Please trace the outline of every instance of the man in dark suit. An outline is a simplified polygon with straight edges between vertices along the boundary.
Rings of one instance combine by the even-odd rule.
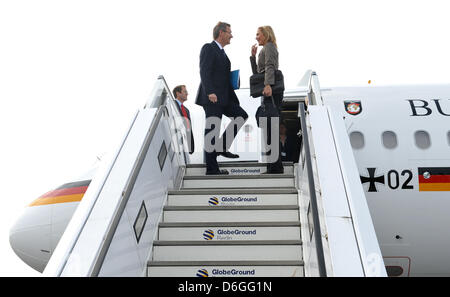
[[[180,86],[176,86],[173,90],[173,93],[175,100],[177,104],[176,105],[180,113],[180,115],[184,117],[184,121],[186,129],[188,141],[189,154],[192,154],[194,151],[194,139],[192,131],[192,126],[190,114],[189,109],[185,107],[184,103],[187,99],[188,93],[185,85],[178,85]]]
[[[229,174],[228,170],[220,170],[217,161],[217,156],[221,155],[228,158],[238,158],[239,156],[228,151],[238,131],[243,125],[248,117],[247,113],[240,107],[238,99],[232,87],[230,77],[231,63],[223,49],[227,45],[229,44],[232,37],[231,26],[226,23],[220,22],[214,27],[213,34],[214,40],[210,43],[204,45],[201,50],[200,57],[200,70],[201,82],[197,93],[196,104],[200,105],[204,108],[206,120],[205,131],[205,142],[204,146],[205,152],[206,170],[206,174]],[[223,114],[232,120],[220,137],[220,129],[221,121]]]

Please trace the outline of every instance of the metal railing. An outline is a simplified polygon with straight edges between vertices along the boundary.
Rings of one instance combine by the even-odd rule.
[[[107,257],[116,232],[129,201],[139,173],[147,153],[158,130],[158,125],[165,117],[167,122],[167,128],[171,122],[173,128],[177,121],[183,124],[180,119],[174,119],[175,111],[172,100],[171,93],[162,75],[157,81],[154,89],[145,107],[139,110],[134,118],[126,135],[121,142],[119,149],[111,160],[109,165],[99,172],[91,185],[90,194],[85,196],[69,224],[44,273],[48,276],[97,276],[101,274],[102,267]],[[184,141],[179,139],[186,133],[180,133],[168,140],[169,144],[176,146],[174,155],[179,155],[174,166],[171,162],[173,172],[178,169],[177,180],[181,168],[186,166],[186,157],[181,156],[185,151],[175,154]],[[169,134],[180,132],[181,129],[170,129]],[[109,193],[102,194],[107,183]],[[129,159],[135,156],[134,164],[130,164]],[[167,178],[167,185],[162,182],[161,187],[168,186],[170,182]],[[115,175],[112,181],[108,183],[113,171]],[[125,143],[129,143],[126,152],[124,152]]]
[[[106,233],[104,240],[89,276],[98,276],[106,256],[118,227],[120,221],[124,213],[127,204],[129,200],[138,176],[139,174],[148,150],[166,106],[160,106],[157,111],[149,130],[145,138],[144,143],[140,150],[132,170],[122,194],[122,198],[116,212],[113,217],[114,218],[109,227]]]
[[[299,102],[299,109],[301,126],[302,134],[302,150],[304,150],[305,156],[305,163],[307,172],[309,188],[310,196],[310,201],[313,220],[313,229],[314,237],[316,242],[317,258],[318,262],[319,276],[323,277],[327,276],[326,269],[324,253],[322,241],[322,236],[319,217],[317,198],[315,190],[314,176],[313,173],[311,153],[307,127],[305,117],[306,117],[305,106],[304,102]]]
[[[144,108],[150,108],[148,107],[158,108],[155,116],[145,138],[144,143],[141,148],[134,165],[131,174],[123,191],[122,198],[120,204],[108,231],[104,243],[101,248],[99,255],[95,262],[94,266],[91,273],[91,276],[99,276],[100,271],[108,251],[112,242],[113,237],[117,230],[118,224],[124,213],[125,208],[129,200],[137,179],[140,172],[158,126],[161,119],[166,114],[170,116],[168,105],[173,104],[174,99],[171,94],[170,90],[163,76],[162,75],[158,77],[156,90]],[[184,135],[180,134],[175,137],[171,136],[171,140],[175,142],[176,149],[180,149],[184,153],[182,146],[179,142],[178,137],[183,137],[185,134]],[[173,127],[168,131],[178,134],[179,130],[176,127],[175,119],[174,115],[171,115],[168,120],[172,122]],[[181,161],[182,166],[186,166],[186,161],[184,157]]]

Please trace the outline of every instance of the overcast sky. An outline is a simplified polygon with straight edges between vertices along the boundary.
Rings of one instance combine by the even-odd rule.
[[[280,68],[284,73],[287,86],[294,86],[308,68],[317,71],[322,87],[367,85],[368,79],[375,85],[450,83],[450,45],[448,30],[450,23],[446,1],[381,0],[373,1],[319,1],[282,1],[234,1],[197,0],[187,1],[128,1],[2,0],[0,4],[0,133],[1,140],[0,177],[4,204],[1,208],[0,251],[1,257],[0,276],[34,276],[39,274],[21,262],[10,249],[8,238],[9,229],[24,207],[40,195],[76,177],[89,169],[98,156],[115,149],[114,145],[122,136],[134,112],[146,102],[158,75],[162,74],[171,88],[179,84],[186,84],[190,94],[188,106],[193,113],[201,109],[193,104],[199,81],[198,64],[199,50],[204,43],[212,41],[212,29],[218,21],[230,22],[234,37],[225,49],[234,69],[241,69],[242,86],[246,88],[251,70],[248,59],[258,25],[271,25],[277,37],[280,56]]]

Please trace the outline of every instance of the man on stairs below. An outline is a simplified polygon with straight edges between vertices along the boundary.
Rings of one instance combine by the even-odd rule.
[[[194,151],[194,137],[192,131],[192,126],[190,114],[189,110],[184,106],[184,102],[188,100],[187,99],[188,93],[185,85],[178,85],[180,86],[176,86],[173,90],[173,94],[176,100],[175,100],[177,104],[176,105],[180,113],[180,115],[184,117],[184,123],[186,128],[188,141],[189,154],[192,154]]]

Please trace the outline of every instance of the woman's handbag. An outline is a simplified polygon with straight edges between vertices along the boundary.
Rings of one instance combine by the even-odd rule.
[[[256,73],[258,74],[253,74],[250,78],[250,95],[255,98],[263,96],[262,95],[262,93],[265,86],[264,83],[265,77],[265,73]],[[275,84],[271,86],[273,95],[274,94],[279,94],[283,92],[285,88],[284,87],[284,78],[282,73],[280,70],[276,70],[275,73]]]
[[[275,104],[273,96],[271,96],[271,102],[272,104],[264,102],[258,108],[255,115],[257,126],[260,127],[260,119],[263,118],[279,117],[279,114],[278,109]]]

